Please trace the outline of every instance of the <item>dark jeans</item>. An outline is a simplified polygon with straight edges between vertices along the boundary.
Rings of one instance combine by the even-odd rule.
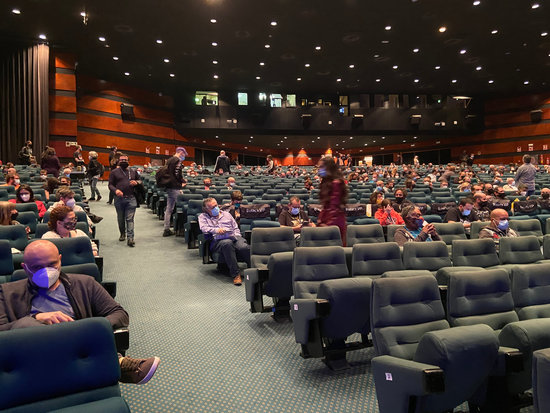
[[[135,196],[127,197],[121,197],[115,196],[114,204],[117,213],[117,217],[120,234],[122,235],[126,233],[127,239],[134,239],[134,221],[135,211],[137,207],[137,202]]]
[[[93,177],[89,179],[90,184],[91,194],[91,198],[95,198],[95,197],[97,193],[98,198],[102,196],[97,188],[98,179],[97,177]]]
[[[178,189],[168,188],[166,191],[167,204],[166,206],[164,218],[164,229],[169,231],[171,224],[171,216],[175,206],[178,194],[180,194],[182,190]]]
[[[225,239],[214,242],[213,252],[217,252],[223,256],[225,262],[229,268],[230,274],[233,277],[239,275],[240,271],[238,265],[238,258],[246,262],[250,268],[250,246],[248,245],[243,237],[237,237],[234,239]]]

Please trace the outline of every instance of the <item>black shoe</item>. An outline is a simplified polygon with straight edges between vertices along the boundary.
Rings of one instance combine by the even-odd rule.
[[[175,234],[175,232],[169,229],[165,229],[163,233],[163,237],[166,237],[171,236]]]
[[[97,199],[93,198],[89,198],[88,201],[94,201]]]
[[[130,247],[134,247],[135,245],[135,243],[133,239],[128,239],[127,244]]]
[[[98,216],[94,214],[90,214],[89,216],[91,221],[95,224],[96,224],[100,223],[103,219],[103,217]]]
[[[120,382],[138,384],[145,384],[153,377],[160,361],[159,357],[151,357],[147,359],[133,359],[129,357],[124,357],[120,362],[120,367],[121,373]]]
[[[113,203],[111,201],[107,201],[107,204],[111,205]]]
[[[119,241],[124,241],[126,239],[126,235],[125,234],[121,234],[119,238]]]
[[[99,202],[102,198],[101,195],[98,195],[97,201]]]

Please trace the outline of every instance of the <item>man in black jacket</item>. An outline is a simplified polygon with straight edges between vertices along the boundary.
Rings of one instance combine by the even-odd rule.
[[[163,237],[174,235],[174,231],[170,230],[171,220],[171,216],[178,196],[181,192],[182,186],[184,179],[182,171],[183,163],[188,152],[182,147],[177,147],[174,155],[166,163],[168,175],[170,179],[169,183],[166,186],[166,192],[167,202],[164,217],[164,228]]]
[[[55,244],[45,240],[38,240],[28,245],[25,250],[23,267],[28,275],[27,279],[6,283],[0,286],[0,331],[21,328],[55,324],[93,317],[105,317],[115,329],[129,326],[129,318],[127,312],[109,295],[105,289],[90,276],[78,274],[66,274],[61,271],[61,256]],[[157,356],[146,359],[135,359],[119,355],[122,382],[144,384],[154,375],[160,361]]]
[[[221,175],[226,173],[230,173],[230,160],[226,155],[225,151],[221,149],[219,157],[217,157],[214,169],[214,173],[220,174]]]

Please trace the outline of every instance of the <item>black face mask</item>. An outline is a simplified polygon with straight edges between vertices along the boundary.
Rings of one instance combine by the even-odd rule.
[[[549,199],[550,197],[550,193],[545,193],[541,194],[542,199]]]
[[[12,220],[16,220],[18,216],[18,212],[11,215]]]
[[[119,166],[123,169],[126,169],[129,165],[129,163],[127,162],[119,162]]]
[[[396,197],[395,200],[396,203],[401,204],[403,201],[403,197]]]
[[[497,198],[504,199],[505,197],[505,193],[497,193],[496,196]]]

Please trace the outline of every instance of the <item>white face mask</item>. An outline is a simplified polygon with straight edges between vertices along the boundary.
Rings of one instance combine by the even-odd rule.
[[[54,267],[44,267],[32,274],[32,282],[40,288],[49,288],[56,283],[58,279],[60,274],[60,270]]]
[[[30,194],[21,194],[20,197],[22,201],[27,202],[30,200]]]
[[[74,198],[70,198],[72,199],[67,200],[65,203],[66,206],[70,208],[73,208],[75,206],[75,202]]]

